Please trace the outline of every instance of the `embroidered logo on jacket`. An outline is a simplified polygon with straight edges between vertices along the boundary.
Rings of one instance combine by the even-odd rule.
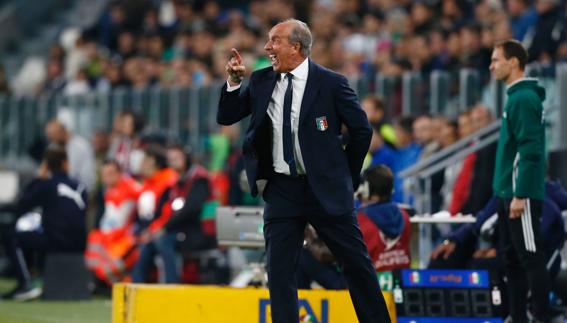
[[[325,116],[320,117],[316,118],[316,124],[317,128],[319,131],[323,131],[327,130],[328,126],[328,124],[327,120]]]

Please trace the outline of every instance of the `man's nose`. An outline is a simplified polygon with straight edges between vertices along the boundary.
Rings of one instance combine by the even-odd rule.
[[[267,51],[271,49],[271,45],[270,42],[267,42],[264,47],[264,51],[265,50]]]

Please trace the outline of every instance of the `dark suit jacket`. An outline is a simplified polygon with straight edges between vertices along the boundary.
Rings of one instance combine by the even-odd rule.
[[[299,142],[309,184],[313,192],[327,212],[333,214],[344,214],[352,211],[354,207],[353,198],[353,191],[358,185],[362,163],[369,146],[372,132],[364,111],[360,107],[355,93],[349,86],[346,77],[322,67],[309,60],[309,72],[301,107],[298,131]],[[231,125],[251,114],[251,120],[243,142],[243,155],[249,184],[254,197],[258,194],[257,180],[267,179],[273,171],[272,154],[272,138],[271,121],[266,112],[277,80],[277,74],[270,66],[252,73],[248,86],[232,92],[226,92],[226,83],[222,90],[216,122],[223,125]],[[341,124],[345,124],[349,132],[349,141],[344,148],[341,141]],[[316,125],[323,117],[326,121],[327,128]]]

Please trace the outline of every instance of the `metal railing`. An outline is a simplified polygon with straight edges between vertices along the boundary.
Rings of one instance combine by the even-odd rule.
[[[400,177],[406,178],[417,175],[421,172],[428,168],[433,167],[454,154],[465,149],[468,146],[480,140],[482,141],[486,137],[498,132],[500,128],[500,121],[498,120],[486,127],[477,131],[462,139],[420,161],[416,164],[400,172]]]
[[[500,127],[500,123],[498,120],[491,125],[469,136],[425,159],[414,166],[401,172],[400,175],[404,180],[404,195],[407,201],[409,196],[414,196],[414,206],[419,213],[424,214],[431,214],[433,210],[432,203],[432,183],[434,175],[452,165],[459,163],[465,159],[469,154],[474,153],[498,141]],[[491,186],[491,183],[486,184]]]
[[[207,86],[190,88],[172,88],[151,87],[143,89],[119,88],[103,93],[94,91],[81,96],[43,95],[31,97],[12,97],[0,96],[0,163],[10,165],[19,164],[26,155],[28,148],[43,132],[43,128],[47,120],[66,110],[73,120],[75,132],[88,138],[97,130],[110,130],[114,116],[124,109],[132,109],[143,115],[150,130],[160,131],[184,143],[189,143],[198,151],[204,148],[204,139],[218,128],[215,118],[222,80]],[[438,114],[454,117],[477,102],[483,102],[497,117],[501,113],[505,98],[504,85],[498,82],[490,82],[484,86],[480,73],[474,70],[462,69],[456,74],[436,70],[427,77],[414,72],[408,73],[399,78],[378,74],[374,77],[351,80],[351,84],[361,98],[370,93],[377,93],[384,97],[388,116],[392,117],[401,114],[417,115],[423,113]],[[542,82],[549,94],[544,104],[548,115],[550,140],[547,147],[551,150],[567,149],[567,125],[567,112],[562,108],[567,102],[567,64],[561,64],[554,70],[555,76],[543,75]],[[531,75],[541,74],[544,69],[536,66],[529,70]]]

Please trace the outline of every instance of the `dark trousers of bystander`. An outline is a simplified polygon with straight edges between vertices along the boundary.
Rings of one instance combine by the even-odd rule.
[[[527,313],[528,290],[531,292],[532,307],[531,311],[536,318],[543,321],[547,318],[549,307],[549,279],[546,265],[542,239],[540,235],[540,223],[542,208],[542,200],[526,199],[526,208],[520,218],[510,219],[510,199],[500,199],[498,208],[500,240],[502,253],[504,257],[509,299],[510,313],[514,323],[528,322]]]
[[[13,231],[5,233],[3,239],[2,239],[5,250],[15,272],[19,287],[28,286],[31,284],[31,278],[24,254],[30,251],[42,253],[50,251],[51,245],[45,234],[38,231],[32,231],[22,232]]]

